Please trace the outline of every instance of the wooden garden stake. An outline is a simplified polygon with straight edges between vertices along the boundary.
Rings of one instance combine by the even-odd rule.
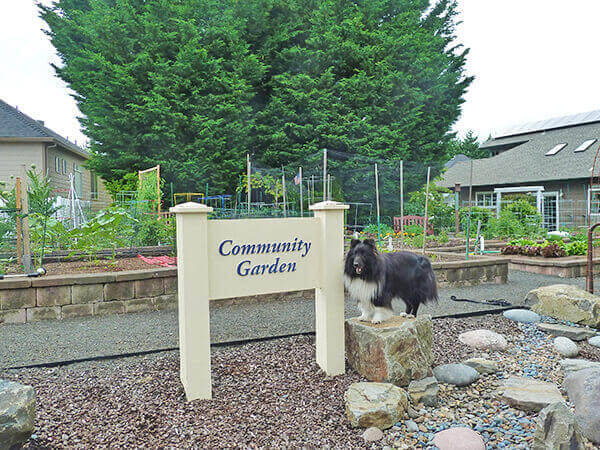
[[[426,192],[425,205],[425,215],[423,227],[423,234],[422,253],[424,256],[425,252],[426,234],[428,222],[428,201],[429,195],[430,173],[430,167],[428,167],[427,176]]]

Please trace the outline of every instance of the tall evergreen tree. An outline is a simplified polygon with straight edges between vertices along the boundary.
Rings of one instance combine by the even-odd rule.
[[[214,189],[224,191],[234,186],[243,167],[253,121],[250,102],[254,95],[254,86],[262,77],[264,66],[250,50],[237,31],[242,27],[232,8],[233,0],[187,0],[183,1],[159,0],[59,0],[54,6],[41,6],[42,16],[50,26],[50,36],[64,64],[55,70],[74,92],[83,116],[81,120],[84,132],[90,139],[93,156],[89,166],[108,179],[118,178],[129,172],[159,164],[167,181],[175,181],[177,189],[194,190],[208,182]]]
[[[490,157],[490,152],[486,149],[481,149],[479,141],[477,137],[471,129],[465,134],[464,138],[457,137],[451,141],[448,147],[447,160],[459,154],[463,154],[473,159],[480,159]]]
[[[375,158],[415,160],[426,163],[445,157],[451,137],[450,128],[459,115],[462,96],[472,79],[463,73],[466,51],[455,44],[456,0],[385,0],[73,0],[57,0],[53,6],[39,6],[63,64],[55,70],[74,92],[83,116],[80,120],[94,155],[89,165],[108,180],[122,177],[125,173],[160,163],[168,181],[174,181],[177,190],[196,190],[208,182],[217,189],[231,192],[243,167],[247,151],[269,166],[297,163],[319,155],[322,148]]]
[[[456,5],[452,0],[441,0],[431,9],[428,0],[373,0],[365,1],[327,0],[313,5],[314,14],[308,15],[305,33],[279,52],[286,55],[287,66],[278,65],[281,73],[272,73],[270,97],[264,109],[257,114],[256,141],[265,161],[274,161],[278,164],[301,161],[323,148],[387,159],[408,159],[425,162],[443,158],[452,135],[447,132],[459,115],[463,95],[471,80],[463,71],[467,51],[454,44]]]

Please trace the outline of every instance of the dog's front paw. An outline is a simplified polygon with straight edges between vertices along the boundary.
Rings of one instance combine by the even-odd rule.
[[[373,324],[381,324],[382,322],[382,320],[380,319],[372,319],[371,322]]]
[[[363,315],[362,315],[358,317],[358,321],[367,322],[370,320],[370,317]]]

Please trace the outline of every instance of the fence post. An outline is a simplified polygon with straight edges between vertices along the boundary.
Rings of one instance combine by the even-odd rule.
[[[314,216],[320,219],[321,228],[320,251],[321,264],[320,269],[321,277],[320,288],[315,289],[316,337],[316,358],[319,365],[328,375],[333,376],[345,373],[344,307],[343,269],[344,245],[344,212],[350,206],[332,201],[326,201],[309,206],[310,210],[314,211]]]
[[[197,203],[189,202],[172,207],[170,211],[176,214],[177,226],[177,253],[179,335],[180,357],[180,376],[188,400],[212,398],[210,347],[210,321],[208,255],[208,213],[212,212],[213,208]]]

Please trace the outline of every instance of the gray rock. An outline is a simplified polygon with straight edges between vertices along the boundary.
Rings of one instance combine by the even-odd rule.
[[[555,350],[563,356],[567,358],[573,358],[578,355],[579,351],[577,344],[570,339],[565,337],[559,336],[554,339],[553,344]]]
[[[588,343],[593,346],[598,347],[600,348],[600,336],[594,336],[590,338],[589,337]]]
[[[481,374],[489,374],[496,373],[499,369],[497,361],[490,360],[483,358],[472,358],[465,361],[463,363],[477,370]]]
[[[536,426],[533,441],[532,450],[583,450],[585,446],[579,425],[576,423],[574,415],[568,407],[562,403],[554,403],[541,410],[535,422]]]
[[[595,444],[600,444],[600,369],[591,368],[578,371],[571,374],[566,378],[564,383],[569,399],[575,406],[575,416],[578,423],[584,436]]]
[[[382,430],[376,427],[370,427],[364,431],[363,436],[362,434],[363,439],[367,442],[372,442],[381,440],[384,436]]]
[[[437,397],[439,389],[438,383],[435,377],[429,377],[421,380],[413,381],[408,385],[408,393],[411,400],[414,404],[421,403],[426,406],[436,406],[438,401]]]
[[[26,442],[33,432],[35,421],[35,393],[33,387],[14,382],[4,380],[0,380],[0,448],[2,449]]]
[[[596,328],[600,328],[600,297],[597,296],[575,286],[562,284],[546,286],[535,289],[529,292],[525,299],[525,304],[532,307],[532,310],[540,314],[549,316],[557,319],[590,326]]]
[[[504,381],[503,385],[498,388],[497,395],[512,407],[526,411],[539,411],[550,404],[564,401],[564,400],[557,386],[551,383],[536,380],[531,378],[511,376]]]
[[[583,359],[564,359],[559,362],[566,376],[572,373],[577,371],[591,368],[595,368],[600,369],[600,362],[596,362],[590,361]]]
[[[407,420],[405,423],[407,430],[414,433],[418,432],[419,430],[418,424],[412,420]]]
[[[541,330],[552,335],[553,336],[566,337],[575,341],[579,341],[587,339],[595,334],[594,331],[589,329],[558,324],[540,323],[535,325]]]
[[[503,316],[508,319],[518,322],[525,323],[536,323],[541,321],[540,315],[532,311],[524,309],[511,309],[513,310],[508,310],[503,313]]]
[[[462,333],[459,336],[459,341],[464,344],[470,347],[481,350],[504,351],[507,346],[507,341],[502,335],[490,330],[482,329],[474,330]]]
[[[386,429],[391,427],[399,421],[406,418],[406,412],[408,408],[408,397],[405,391],[401,388],[389,383],[359,382],[351,385],[345,394],[346,413],[350,422],[353,427],[376,427],[382,429]]]
[[[479,378],[479,372],[467,365],[463,364],[445,364],[436,367],[433,369],[434,375],[438,382],[460,386],[465,386],[471,384]]]

